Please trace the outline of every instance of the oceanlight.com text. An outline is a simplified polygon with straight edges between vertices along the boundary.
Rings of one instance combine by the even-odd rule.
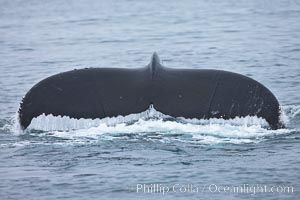
[[[246,194],[255,195],[261,193],[294,193],[294,187],[286,185],[275,185],[253,184],[230,185],[212,184],[176,184],[178,183],[172,184],[167,184],[154,183],[150,184],[136,184],[135,191],[136,193],[159,194],[165,195],[169,193],[227,193]]]

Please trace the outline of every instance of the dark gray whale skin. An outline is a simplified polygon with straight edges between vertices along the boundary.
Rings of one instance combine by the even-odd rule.
[[[155,109],[163,113],[174,117],[195,118],[201,119],[218,118],[228,119],[237,117],[256,116],[264,118],[269,124],[271,129],[276,129],[285,127],[280,120],[280,109],[279,104],[276,98],[268,89],[258,82],[252,79],[242,75],[226,71],[202,69],[174,69],[161,66],[157,53],[154,53],[149,65],[143,68],[128,69],[122,68],[90,68],[70,71],[51,76],[41,81],[31,88],[21,102],[19,112],[19,119],[22,129],[26,129],[30,124],[32,119],[42,114],[51,114],[55,116],[68,116],[72,118],[89,118],[93,119],[138,113],[147,110],[152,103]]]

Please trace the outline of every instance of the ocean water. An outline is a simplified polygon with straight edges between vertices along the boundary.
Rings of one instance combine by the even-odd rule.
[[[300,57],[300,2],[296,0],[243,0],[239,1],[229,0],[220,1],[214,0],[159,1],[133,0],[76,0],[54,1],[36,0],[0,0],[0,192],[0,199],[138,199],[300,199]],[[142,113],[99,120],[76,120],[65,117],[41,116],[34,121],[26,132],[19,131],[16,115],[21,99],[32,86],[44,78],[57,73],[69,70],[90,67],[120,67],[129,68],[146,66],[154,50],[159,54],[164,65],[168,67],[206,68],[228,70],[246,75],[259,81],[270,89],[278,99],[284,112],[282,118],[287,124],[286,129],[274,130],[267,130],[265,121],[256,117],[236,118],[228,121],[222,119],[200,120],[175,119],[155,110],[155,106]]]

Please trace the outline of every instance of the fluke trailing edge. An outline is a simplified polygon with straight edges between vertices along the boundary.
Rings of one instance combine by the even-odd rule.
[[[92,68],[75,70],[58,74],[45,79],[34,86],[25,96],[20,104],[19,117],[21,128],[26,129],[30,124],[32,119],[42,114],[51,114],[55,116],[68,116],[72,118],[102,118],[141,112],[147,110],[151,104],[159,111],[170,116],[177,117],[205,119],[212,118],[222,118],[227,119],[236,117],[253,116],[257,116],[266,119],[272,129],[280,128],[284,126],[280,121],[280,109],[278,101],[275,97],[266,87],[254,80],[242,75],[230,72],[217,70],[195,69],[175,69],[163,67],[160,63],[157,54],[154,53],[149,65],[143,68],[128,69],[120,68]]]

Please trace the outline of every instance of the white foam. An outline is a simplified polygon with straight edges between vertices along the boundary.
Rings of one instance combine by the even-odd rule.
[[[168,119],[179,122],[184,123],[206,125],[211,124],[215,124],[224,125],[229,124],[237,126],[253,126],[251,125],[267,127],[268,123],[262,118],[259,118],[255,116],[239,117],[232,119],[222,119],[212,118],[208,120],[206,119],[186,119],[181,117],[177,118],[173,118],[158,111],[151,105],[146,111],[139,113],[135,114],[131,114],[126,116],[109,117],[101,119],[76,119],[65,116],[41,115],[33,119],[28,129],[35,129],[45,131],[52,131],[56,130],[61,131],[65,131],[83,129],[87,129],[93,127],[97,127],[104,124],[108,126],[113,126],[124,123],[133,123],[141,119],[145,120],[154,119],[161,119],[163,120]]]
[[[259,142],[265,136],[288,133],[292,130],[285,129],[273,130],[268,130],[258,125],[244,126],[236,126],[229,123],[221,124],[215,124],[211,123],[205,124],[194,124],[186,123],[186,124],[174,121],[163,121],[162,119],[148,120],[141,119],[130,125],[123,123],[113,126],[109,126],[105,124],[100,124],[99,126],[87,129],[73,130],[68,132],[64,131],[55,131],[51,133],[57,137],[69,139],[76,141],[88,140],[88,141],[101,139],[105,139],[109,140],[122,138],[129,139],[128,134],[132,134],[147,140],[159,140],[162,142],[169,142],[173,140],[177,140],[184,141],[207,144],[224,143],[240,143]],[[182,136],[176,137],[168,137],[168,135],[173,135],[179,134]]]
[[[67,116],[59,116],[47,115],[43,114],[33,119],[28,129],[35,129],[45,131],[61,130],[62,131],[85,129],[99,126],[103,124],[110,126],[114,126],[118,124],[125,123],[132,123],[137,121],[140,119],[163,119],[171,116],[162,114],[154,109],[152,105],[145,111],[140,113],[134,114],[130,114],[126,116],[108,117],[101,119],[77,119],[71,118]]]
[[[0,129],[1,130],[7,131],[15,135],[19,135],[24,134],[24,133],[21,128],[19,121],[18,113],[15,113],[15,115],[11,117],[8,123],[7,123],[2,127]]]
[[[262,141],[266,137],[271,135],[284,134],[290,133],[295,130],[287,129],[271,130],[267,129],[268,125],[264,119],[255,116],[239,117],[227,120],[214,118],[209,120],[201,119],[196,119],[174,118],[159,112],[155,110],[151,105],[148,110],[140,113],[101,119],[74,119],[64,116],[60,116],[56,117],[52,115],[42,115],[33,119],[28,129],[29,134],[32,129],[46,131],[43,133],[37,133],[38,136],[48,135],[68,139],[72,144],[76,143],[95,142],[99,140],[128,139],[141,138],[144,140],[158,140],[162,142],[171,142],[175,140],[187,142],[206,144],[227,143],[249,143]],[[285,120],[290,121],[292,117],[299,116],[300,110],[300,106],[283,106],[282,116]],[[14,125],[14,130],[21,130]],[[129,137],[130,134],[136,137]],[[171,136],[175,134],[180,136]]]

